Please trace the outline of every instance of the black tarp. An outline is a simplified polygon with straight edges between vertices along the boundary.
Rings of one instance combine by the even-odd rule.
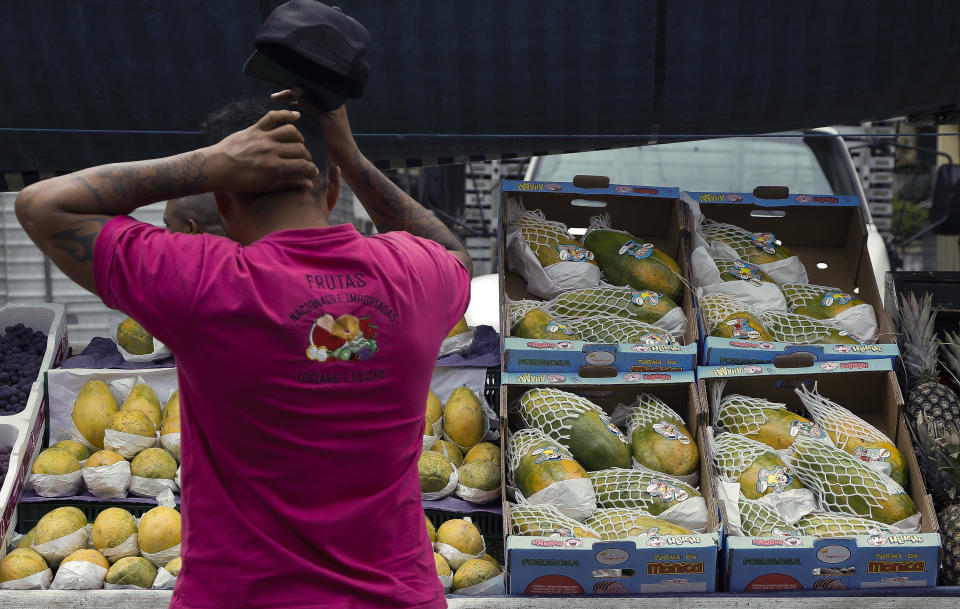
[[[960,102],[960,1],[732,0],[717,3],[703,0],[531,0],[475,2],[431,0],[341,0],[339,6],[366,25],[372,34],[371,77],[364,98],[348,106],[358,141],[371,158],[397,166],[668,141],[673,136],[759,133],[883,118]],[[0,170],[64,170],[109,161],[157,156],[199,145],[198,125],[205,114],[231,98],[269,90],[239,73],[262,15],[279,2],[263,0],[1,0],[0,5]]]

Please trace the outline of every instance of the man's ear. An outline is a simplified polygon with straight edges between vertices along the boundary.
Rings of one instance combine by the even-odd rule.
[[[328,172],[325,198],[328,211],[332,211],[338,201],[340,186],[341,173],[339,167],[332,164]]]
[[[198,223],[193,219],[191,218],[186,221],[185,226],[185,233],[190,234],[198,234],[200,231]]]

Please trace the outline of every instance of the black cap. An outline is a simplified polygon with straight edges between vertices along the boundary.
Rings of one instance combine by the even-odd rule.
[[[290,0],[275,9],[262,24],[254,39],[255,50],[242,69],[247,75],[286,87],[300,85],[310,93],[321,108],[328,111],[339,107],[348,98],[360,98],[369,75],[369,66],[365,58],[370,42],[369,32],[358,22],[339,11],[315,0]]]

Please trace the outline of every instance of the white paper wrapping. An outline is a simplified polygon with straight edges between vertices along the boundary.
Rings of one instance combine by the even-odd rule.
[[[475,585],[455,591],[451,594],[457,595],[484,596],[503,595],[505,590],[504,585],[504,577],[502,573],[495,577]]]
[[[170,350],[161,342],[153,337],[153,342],[154,348],[152,352],[148,354],[138,355],[132,354],[126,351],[119,343],[117,339],[117,330],[119,326],[119,322],[115,322],[112,338],[117,345],[118,350],[125,361],[134,362],[151,362],[169,357],[171,354]]]
[[[701,247],[694,251],[691,257],[691,263],[697,296],[702,297],[713,294],[724,294],[764,311],[769,310],[788,310],[786,300],[777,284],[768,282],[762,282],[760,287],[744,281],[722,281],[720,270],[707,248]]]
[[[104,433],[104,448],[121,454],[126,459],[132,459],[140,452],[148,448],[156,447],[158,442],[156,436],[148,437],[107,429]]]
[[[468,328],[470,329],[466,332],[444,339],[439,350],[438,358],[469,350],[473,342],[476,332],[475,328]]]
[[[135,476],[131,476],[130,481],[129,494],[142,497],[156,498],[163,490],[177,491],[178,487],[175,481],[170,479],[158,479]]]
[[[424,435],[422,438],[422,452],[430,450],[435,443],[439,438],[438,436]]]
[[[52,444],[55,440],[72,440],[82,444],[92,453],[100,449],[87,440],[79,430],[73,421],[71,416],[67,416],[59,431],[51,425],[52,430],[50,440]]]
[[[454,466],[451,474],[445,487],[439,491],[433,492],[422,492],[422,500],[438,500],[453,494],[457,487],[459,478],[457,468]]]
[[[181,440],[181,436],[180,432],[176,432],[165,434],[160,436],[160,443],[162,447],[170,452],[179,463],[180,459]]]
[[[108,571],[104,567],[85,561],[71,561],[61,564],[51,585],[51,589],[60,590],[93,590],[102,588]]]
[[[683,476],[684,475],[676,475],[663,472],[658,472],[685,483],[694,487],[699,487],[699,472]],[[636,470],[656,471],[658,470],[651,470],[651,468],[640,463],[634,458],[632,458],[632,468]]]
[[[892,525],[894,527],[906,534],[920,533],[921,528],[921,515],[919,512]]]
[[[456,495],[463,500],[476,504],[484,504],[493,501],[501,496],[502,489],[502,485],[495,490],[487,491],[467,487],[461,484],[457,484],[456,491]]]
[[[181,544],[177,543],[176,545],[156,553],[150,553],[141,551],[141,555],[159,568],[164,566],[174,559],[180,556]]]
[[[111,563],[115,563],[123,557],[139,556],[138,537],[135,533],[130,535],[127,539],[117,546],[110,548],[98,549]]]
[[[687,319],[682,309],[679,306],[672,309],[662,317],[652,324],[670,334],[676,341],[682,341],[685,330]]]
[[[80,490],[83,486],[83,480],[81,470],[60,475],[44,474],[30,474],[29,479],[29,483],[37,495],[44,497],[65,497],[78,495]]]
[[[555,482],[535,493],[529,497],[525,497],[519,490],[515,493],[518,503],[526,503],[538,505],[549,505],[557,509],[570,518],[581,522],[591,516],[596,509],[596,499],[591,481],[586,478]]]
[[[756,500],[765,504],[778,512],[788,524],[792,525],[808,514],[818,511],[815,496],[809,489],[792,489],[780,493],[772,492]]]
[[[129,461],[121,461],[110,465],[91,468],[85,468],[81,470],[84,483],[86,487],[93,495],[103,498],[125,498],[130,485],[131,473]]]
[[[30,547],[38,553],[46,560],[49,565],[55,567],[67,556],[77,550],[86,548],[89,541],[89,529],[85,526],[67,535],[41,544],[35,544]]]
[[[839,325],[865,343],[874,343],[878,336],[878,326],[874,309],[870,304],[862,304],[842,311],[833,318]]]
[[[176,584],[177,578],[164,568],[159,568],[157,575],[152,586],[152,589],[157,590],[172,590]]]
[[[178,488],[182,488],[181,477],[181,467],[178,467],[174,480],[178,487]]]
[[[42,571],[20,579],[0,583],[0,590],[44,590],[49,589],[53,577],[52,572],[49,568]]]
[[[485,541],[483,541],[483,548],[475,555],[469,555],[462,552],[456,548],[447,544],[440,542],[435,543],[435,549],[448,563],[454,570],[458,568],[470,559],[481,559],[486,552]]]
[[[743,536],[739,507],[740,487],[739,482],[730,482],[717,477],[715,481],[715,490],[717,500],[723,504],[725,513],[725,527],[729,535],[738,536]]]
[[[445,593],[449,593],[449,592],[452,587],[453,579],[453,575],[443,576],[438,576],[443,587]]]
[[[109,590],[145,590],[149,588],[142,588],[138,586],[132,585],[123,585],[117,584],[105,583],[103,588]]]
[[[706,532],[707,510],[705,501],[703,497],[689,497],[689,498],[671,507],[657,515],[655,517],[683,527],[695,532]]]
[[[156,496],[156,500],[159,506],[163,506],[172,508],[176,509],[176,502],[174,494],[170,489],[165,489]]]
[[[519,227],[508,224],[505,231],[505,243],[506,261],[509,268],[523,276],[527,283],[527,291],[544,299],[551,299],[565,291],[584,288],[596,287],[603,277],[598,266],[583,262],[559,262],[543,268],[534,252],[528,246]]]
[[[809,283],[808,276],[804,266],[798,257],[794,255],[782,260],[758,265],[767,274],[778,284],[793,283]]]

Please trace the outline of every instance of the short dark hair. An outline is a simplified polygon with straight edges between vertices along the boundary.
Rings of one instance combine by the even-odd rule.
[[[209,145],[216,144],[228,136],[253,125],[270,110],[289,109],[300,111],[301,116],[294,124],[304,137],[304,143],[319,171],[319,177],[325,181],[330,165],[323,131],[319,121],[312,113],[290,102],[273,100],[265,95],[251,98],[233,101],[208,116],[202,124],[202,130]]]

